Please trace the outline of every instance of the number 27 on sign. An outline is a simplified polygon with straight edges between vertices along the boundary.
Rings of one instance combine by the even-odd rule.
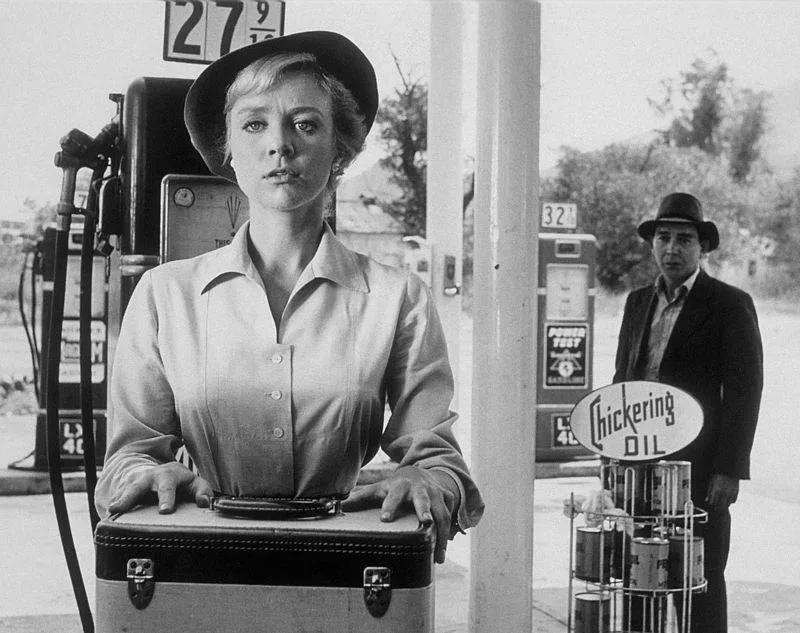
[[[260,1],[250,0],[169,0],[166,5],[163,59],[167,61],[209,63],[231,51],[262,40],[282,35],[284,26],[284,2],[279,0]]]

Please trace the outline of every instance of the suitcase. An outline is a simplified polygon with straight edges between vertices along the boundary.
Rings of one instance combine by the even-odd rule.
[[[153,505],[101,520],[95,531],[96,569],[96,629],[98,633],[183,633],[363,633],[428,633],[434,630],[433,527],[421,525],[414,515],[403,516],[390,523],[381,523],[378,509],[351,513],[333,513],[323,517],[289,520],[237,517],[183,503],[173,514],[161,515]]]

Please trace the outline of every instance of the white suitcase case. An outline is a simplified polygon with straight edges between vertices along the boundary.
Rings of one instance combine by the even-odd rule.
[[[429,633],[434,630],[433,528],[421,526],[415,516],[404,516],[392,523],[381,523],[378,510],[332,515],[314,519],[287,520],[236,518],[186,503],[170,515],[159,515],[155,507],[145,507],[100,521],[95,532],[96,566],[96,629],[98,633],[256,633]]]

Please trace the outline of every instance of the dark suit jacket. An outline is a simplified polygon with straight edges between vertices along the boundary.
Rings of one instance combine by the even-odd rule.
[[[719,473],[742,479],[750,478],[750,454],[759,411],[763,379],[763,351],[756,313],[751,297],[743,291],[710,277],[701,270],[676,321],[659,369],[659,382],[670,384],[691,394],[700,402],[704,413],[702,430],[694,442],[668,459],[689,459],[693,464],[693,487],[699,492],[705,489],[711,474]],[[655,286],[651,285],[631,292],[626,301],[616,357],[614,382],[642,379],[651,319],[655,305]]]

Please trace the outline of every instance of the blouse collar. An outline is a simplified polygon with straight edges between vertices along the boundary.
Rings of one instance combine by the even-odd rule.
[[[322,238],[315,254],[301,275],[298,283],[298,287],[316,278],[323,278],[356,291],[365,293],[369,292],[362,268],[359,264],[358,255],[345,247],[326,222]],[[229,244],[210,253],[206,260],[206,269],[202,275],[202,293],[212,285],[232,276],[243,275],[258,280],[258,274],[247,249],[248,241],[249,219],[239,229]]]

